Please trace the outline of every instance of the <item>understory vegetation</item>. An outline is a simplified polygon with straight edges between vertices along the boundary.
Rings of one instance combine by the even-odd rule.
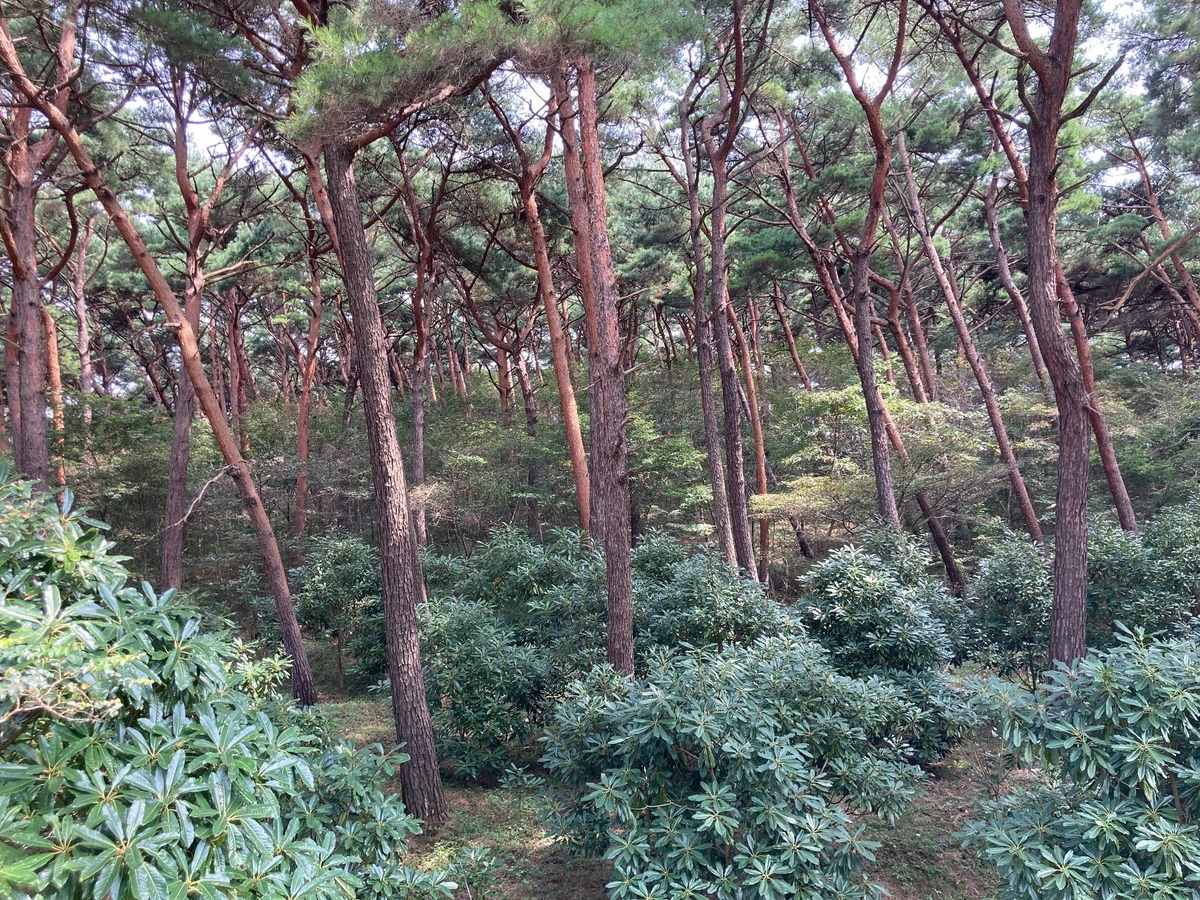
[[[1008,534],[991,541],[969,593],[954,597],[932,573],[933,562],[918,542],[875,531],[810,568],[787,605],[767,598],[759,582],[729,570],[709,548],[690,550],[664,534],[649,534],[635,552],[637,670],[631,679],[603,664],[603,560],[574,532],[562,530],[543,543],[505,526],[467,557],[427,555],[430,594],[421,618],[428,700],[445,774],[462,783],[501,784],[549,842],[606,860],[609,897],[871,897],[879,891],[879,830],[909,814],[943,758],[966,738],[979,756],[974,776],[989,795],[959,837],[994,862],[1012,896],[1187,898],[1200,874],[1191,820],[1199,811],[1200,648],[1191,637],[1153,638],[1149,631],[1179,632],[1197,599],[1187,559],[1200,552],[1194,518],[1174,511],[1149,524],[1135,554],[1120,536],[1094,542],[1093,629],[1105,649],[1031,687],[964,676],[967,670],[1020,671],[1012,609],[1043,610],[1048,586],[1041,552]],[[250,644],[176,594],[135,588],[100,524],[10,478],[0,487],[4,641],[0,646],[0,881],[7,892],[29,897],[415,897],[486,896],[500,882],[495,847],[413,852],[421,828],[389,786],[403,752],[342,737],[356,728],[279,697],[288,662]],[[383,636],[374,550],[352,534],[329,533],[313,540],[296,580],[302,621],[337,661],[326,676],[362,689],[382,676]],[[977,750],[992,728],[1002,747]]]
[[[0,18],[0,900],[1191,900],[1200,887],[1200,4],[1174,0],[5,0]]]

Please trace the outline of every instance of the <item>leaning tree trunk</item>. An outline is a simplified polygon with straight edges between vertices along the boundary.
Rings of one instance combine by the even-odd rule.
[[[447,813],[426,697],[419,642],[417,608],[423,593],[423,576],[395,421],[388,361],[388,345],[377,300],[350,148],[333,142],[325,147],[327,190],[338,231],[344,280],[351,307],[376,499],[388,666],[397,739],[404,744],[409,760],[401,766],[400,775],[404,802],[416,816],[435,826],[445,820]]]
[[[587,534],[590,524],[590,477],[570,369],[567,344],[558,302],[548,244],[537,201],[535,188],[532,177],[527,170],[521,177],[520,190],[538,278],[538,289],[546,316],[552,360],[560,408],[575,487],[577,504],[582,529]]]
[[[190,436],[196,405],[195,391],[185,371],[179,381],[175,410],[173,436],[170,450],[162,543],[160,574],[163,589],[179,589],[183,582],[183,547],[186,524],[187,489],[190,452]],[[190,282],[185,289],[184,313],[195,334],[199,335],[200,293],[195,282]]]
[[[54,440],[55,472],[56,484],[60,487],[66,487],[65,448],[65,428],[63,392],[56,323],[49,311],[43,305],[41,312],[46,340],[45,354],[50,405],[55,436]]]
[[[907,188],[910,216],[948,308],[966,358],[978,385],[997,444],[998,449],[1031,539],[1040,546],[1044,544],[1044,537],[1029,493],[1004,422],[994,387],[979,355],[965,319],[957,287],[946,273],[923,212],[918,189],[903,135],[898,138],[898,152]]]
[[[252,522],[279,618],[285,648],[292,660],[292,694],[302,705],[316,702],[316,693],[279,550],[270,521],[262,504],[252,475],[220,411],[215,395],[205,374],[196,336],[168,283],[115,195],[103,180],[79,134],[63,112],[51,104],[26,75],[10,36],[0,28],[0,60],[8,69],[17,91],[46,118],[53,129],[60,134],[85,181],[102,204],[163,308],[176,335],[189,379],[196,390],[200,404],[213,429],[219,447],[230,469],[243,506]]]

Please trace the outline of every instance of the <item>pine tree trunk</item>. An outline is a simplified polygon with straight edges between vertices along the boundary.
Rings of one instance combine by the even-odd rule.
[[[60,110],[51,105],[25,74],[11,38],[0,29],[0,61],[7,67],[19,93],[43,114],[63,139],[85,181],[102,204],[165,311],[176,336],[189,380],[196,391],[201,406],[212,427],[218,445],[230,469],[240,498],[254,528],[280,624],[284,646],[292,661],[292,694],[303,706],[316,702],[316,691],[274,533],[251,473],[220,411],[214,392],[205,374],[196,336],[174,294],[115,195],[103,180],[79,134]]]
[[[710,222],[711,264],[709,273],[710,313],[708,323],[713,333],[721,386],[727,491],[731,528],[737,564],[748,572],[755,571],[753,544],[750,530],[743,444],[741,427],[742,415],[736,366],[728,322],[728,305],[726,249],[726,223],[728,200],[728,174],[727,161],[713,131],[715,124],[707,121],[701,126],[706,153],[710,161],[713,183]]]
[[[18,471],[36,483],[39,490],[49,489],[49,462],[46,387],[46,341],[41,293],[41,280],[37,270],[35,209],[36,189],[28,154],[13,152],[13,164],[18,165],[10,191],[11,208],[8,212],[17,258],[13,259],[11,299],[17,334],[17,383],[20,408],[19,430],[14,430],[15,461]]]
[[[693,269],[691,281],[693,298],[694,336],[708,469],[713,498],[712,511],[717,543],[731,565],[739,561],[733,535],[721,442],[721,435],[717,419],[712,360],[713,346],[707,302],[708,287],[707,283],[706,250],[703,238],[703,220],[700,204],[697,168],[692,146],[687,98],[680,103],[681,150],[685,165],[685,176],[689,210],[689,232]]]
[[[580,148],[593,284],[595,291],[595,340],[589,342],[589,364],[592,384],[590,415],[592,454],[592,490],[603,529],[607,592],[607,662],[620,672],[634,673],[630,498],[627,467],[625,376],[621,363],[618,304],[607,225],[607,208],[599,140],[595,69],[586,57],[578,65]]]
[[[315,258],[310,256],[309,263],[312,299],[309,326],[305,347],[305,356],[301,364],[301,378],[297,417],[297,458],[298,468],[295,495],[295,534],[298,539],[306,536],[309,486],[309,430],[313,391],[317,367],[321,320],[323,312],[323,296],[319,271]]]
[[[63,399],[63,390],[59,354],[56,322],[44,305],[41,312],[46,340],[46,361],[50,404],[55,435],[54,441],[55,453],[55,481],[57,486],[66,487],[65,450],[65,425]]]
[[[160,567],[160,576],[163,589],[179,589],[183,582],[183,548],[186,525],[187,489],[190,454],[190,436],[196,405],[195,392],[186,372],[181,372],[176,399],[172,441],[170,449]],[[202,276],[197,268],[185,288],[184,299],[184,313],[194,333],[198,335],[201,304]]]
[[[799,356],[795,339],[786,311],[780,286],[775,283],[772,296],[773,306],[778,316],[793,365],[804,386],[806,391],[813,391],[813,385],[810,377]]]
[[[537,202],[534,186],[527,177],[522,177],[520,186],[526,222],[529,231],[538,278],[538,288],[546,318],[557,391],[574,482],[581,527],[586,534],[590,524],[590,477],[570,369],[568,351],[555,285],[548,245]]]
[[[727,306],[727,312],[730,324],[734,331],[740,354],[748,409],[751,424],[755,455],[757,492],[764,499],[768,492],[765,445],[752,354],[744,332],[731,306]],[[759,516],[759,552],[757,573],[759,581],[764,584],[769,584],[770,546],[770,522],[767,516]]]
[[[1059,451],[1055,517],[1055,575],[1049,653],[1052,662],[1069,662],[1086,655],[1087,583],[1087,510],[1089,467],[1089,400],[1078,353],[1073,352],[1061,327],[1056,273],[1060,270],[1056,249],[1056,228],[1058,140],[1063,104],[1070,82],[1081,0],[1059,0],[1048,54],[1037,47],[1029,37],[1024,12],[1014,0],[1005,0],[1005,13],[1022,48],[1040,71],[1036,93],[1030,102],[1027,227],[1028,235],[1029,310],[1054,390],[1058,411]]]
[[[445,821],[447,813],[425,692],[418,634],[417,606],[423,593],[423,578],[414,525],[410,512],[402,458],[396,427],[388,362],[388,345],[377,301],[350,148],[334,143],[325,147],[328,195],[338,230],[344,278],[351,306],[368,433],[376,502],[388,665],[397,738],[411,759],[401,766],[400,775],[404,802],[412,813],[433,826]]]
[[[20,381],[19,370],[18,335],[15,310],[11,310],[5,318],[6,333],[4,356],[5,373],[5,389],[9,415],[10,449],[16,462],[19,450],[21,431]]]
[[[1013,277],[1009,258],[1001,240],[996,210],[997,176],[993,176],[987,193],[984,198],[985,219],[1000,281],[1016,310],[1023,329],[1035,372],[1044,392],[1047,388],[1047,377],[1045,363],[1024,295],[1017,286]]]
[[[91,396],[96,392],[94,369],[91,352],[91,337],[86,292],[87,275],[86,270],[87,252],[94,234],[95,214],[88,217],[77,248],[73,282],[74,306],[77,328],[77,342],[80,370],[79,380],[82,397],[82,423],[85,430],[85,441],[91,442],[86,433],[92,424],[93,410]]]

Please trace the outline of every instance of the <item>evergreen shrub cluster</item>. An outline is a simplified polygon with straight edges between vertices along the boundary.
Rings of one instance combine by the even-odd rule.
[[[952,637],[963,638],[972,612],[948,593],[942,583],[928,576],[929,561],[912,540],[892,532],[869,534],[863,545],[878,552],[854,547],[841,548],[811,569],[804,580],[810,633],[828,649],[837,671],[856,677],[872,676],[889,682],[920,711],[920,721],[909,739],[914,759],[923,762],[937,761],[976,724],[967,693],[951,682],[947,669],[960,647]]]
[[[373,746],[360,749],[333,735],[326,719],[277,699],[276,689],[286,676],[285,660],[255,657],[226,633],[204,633],[198,612],[173,595],[135,589],[97,524],[72,512],[60,513],[52,499],[32,495],[29,484],[2,480],[0,489],[0,754],[0,895],[14,898],[146,900],[261,898],[265,900],[449,897],[455,886],[444,873],[419,871],[404,865],[405,842],[420,825],[384,787],[398,759]]]
[[[1058,668],[1032,692],[996,679],[981,687],[980,707],[994,721],[1015,765],[1034,772],[1005,795],[984,805],[984,820],[971,824],[965,840],[998,866],[1007,899],[1072,900],[1085,897],[1100,900],[1184,900],[1200,893],[1200,647],[1194,639],[1154,640],[1140,631],[1123,631],[1109,649],[1095,651],[1069,668]]]
[[[602,666],[572,686],[543,738],[554,831],[584,851],[602,852],[615,863],[611,898],[707,898],[749,900],[789,897],[867,897],[873,891],[858,870],[874,849],[850,814],[869,811],[891,819],[905,807],[922,775],[908,760],[908,742],[923,716],[892,683],[878,677],[852,678],[836,672],[826,651],[805,637],[783,634],[721,649],[711,646],[688,653],[656,652],[643,676],[630,680]]]

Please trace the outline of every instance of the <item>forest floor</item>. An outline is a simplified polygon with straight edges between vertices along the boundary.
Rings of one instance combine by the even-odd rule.
[[[431,869],[446,865],[466,847],[485,848],[498,861],[496,883],[487,896],[493,900],[604,900],[611,869],[606,861],[574,855],[551,839],[538,819],[536,793],[532,790],[446,783],[451,820],[435,833],[418,836],[411,845],[413,863]],[[890,900],[989,900],[997,893],[995,871],[962,848],[954,836],[973,815],[977,786],[985,772],[985,745],[979,741],[969,741],[931,770],[910,811],[892,825],[873,818],[864,820],[870,839],[880,844],[869,875],[887,889]],[[360,743],[387,742],[392,735],[391,712],[386,701],[351,699],[325,705],[347,736]]]

